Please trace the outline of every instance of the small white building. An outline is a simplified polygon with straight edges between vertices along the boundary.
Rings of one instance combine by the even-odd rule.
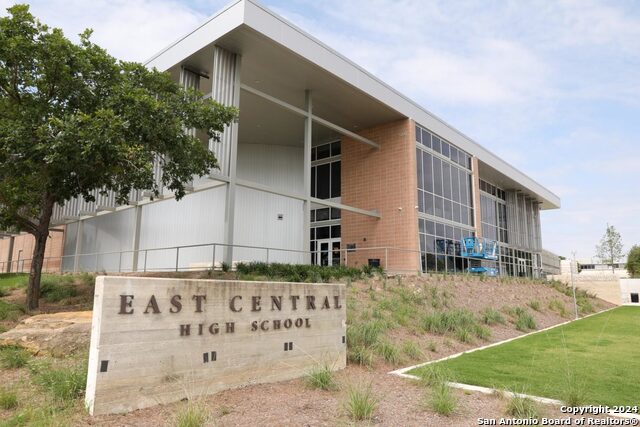
[[[630,304],[636,305],[640,305],[640,279],[620,279],[621,304],[625,305]]]

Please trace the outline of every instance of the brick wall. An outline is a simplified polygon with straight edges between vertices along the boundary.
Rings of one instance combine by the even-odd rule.
[[[21,271],[28,272],[31,266],[30,261],[21,261],[32,259],[35,241],[32,235],[28,234],[21,234],[14,237],[14,241],[12,259],[12,271]],[[45,258],[51,258],[46,260],[42,271],[51,272],[56,272],[60,271],[61,256],[63,255],[64,235],[64,231],[65,227],[61,225],[54,229],[63,231],[51,231],[47,243],[45,254]],[[0,239],[0,272],[7,272],[6,263],[9,257],[10,237]]]
[[[342,211],[342,246],[345,250],[347,244],[355,243],[357,251],[346,255],[348,265],[362,265],[367,263],[369,258],[378,258],[383,266],[390,271],[416,272],[419,268],[418,254],[391,250],[388,253],[388,265],[385,266],[385,252],[381,250],[371,251],[362,251],[366,248],[389,247],[418,251],[416,162],[415,157],[415,125],[411,119],[403,119],[359,132],[359,134],[380,144],[382,148],[378,149],[346,137],[342,139],[341,195],[343,204],[369,210],[377,210],[381,216],[381,220],[347,211]]]

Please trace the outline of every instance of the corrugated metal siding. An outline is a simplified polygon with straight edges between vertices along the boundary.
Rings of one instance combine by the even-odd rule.
[[[224,105],[235,105],[234,96],[234,88],[236,69],[236,55],[217,46],[214,49],[212,81],[212,99]],[[215,154],[219,164],[219,171],[213,171],[214,174],[220,174],[228,177],[229,169],[230,146],[232,142],[232,126],[227,126],[221,136],[220,142],[216,142],[211,138],[209,142],[209,149]]]
[[[236,204],[236,218],[234,234],[235,244],[299,250],[303,250],[303,201],[267,193],[238,186]],[[234,259],[238,261],[266,260],[266,252],[262,250],[235,248],[234,253]],[[300,254],[274,251],[270,251],[269,262],[303,263],[304,257]],[[283,219],[278,221],[278,214],[282,214]]]
[[[83,220],[83,227],[81,248],[83,254],[101,253],[130,250],[132,246],[134,209],[124,210]],[[118,271],[120,260],[120,254],[106,254],[102,255],[84,255],[79,258],[79,269],[90,271]],[[131,255],[123,255],[121,269],[126,270],[131,270]]]
[[[283,146],[259,144],[239,144],[238,148],[237,171],[237,177],[277,189],[300,194],[304,194],[303,181],[303,170],[304,166],[303,147]]]
[[[225,186],[186,195],[180,202],[170,199],[142,206],[142,211],[140,235],[140,249],[223,242],[224,234]],[[210,264],[212,259],[212,250],[208,248],[196,248],[192,249],[182,249],[180,255],[180,268],[188,268],[197,265]],[[147,269],[165,268],[175,265],[176,250],[171,250],[147,252]],[[144,254],[140,253],[138,267],[141,271],[144,267]],[[217,260],[222,261],[222,250],[218,248]]]

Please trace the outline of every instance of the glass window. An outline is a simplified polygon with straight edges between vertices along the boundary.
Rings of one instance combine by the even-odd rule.
[[[341,154],[341,144],[339,140],[338,142],[331,143],[331,155],[333,156],[337,156]]]
[[[458,149],[452,146],[450,148],[450,159],[455,162],[458,163]]]
[[[427,222],[423,219],[419,219],[419,231],[420,233],[424,233],[425,231],[425,222]]]
[[[341,191],[341,161],[331,162],[331,198],[340,197]]]
[[[457,203],[453,202],[452,209],[453,217],[452,215],[452,220],[456,222],[461,222],[460,209],[460,205]]]
[[[316,197],[316,167],[312,167],[311,174],[311,197]]]
[[[446,162],[442,162],[442,170],[443,192],[443,196],[448,199],[452,199],[451,178],[451,171],[450,173],[451,166]]]
[[[318,209],[314,212],[316,212],[316,221],[322,221],[329,220],[329,208],[321,208],[323,209]]]
[[[317,148],[313,147],[311,153],[311,160],[313,161],[317,159],[317,154],[316,149]]]
[[[431,140],[431,134],[425,130],[423,130],[422,133],[422,144],[427,147],[430,148],[432,147]]]
[[[447,220],[452,220],[452,202],[449,200],[444,200],[444,218],[449,219]]]
[[[444,237],[445,233],[445,228],[444,224],[440,223],[435,223],[436,232],[436,236],[440,237]]]
[[[426,212],[424,204],[424,198],[423,191],[419,189],[417,190],[418,210],[420,212]]]
[[[458,172],[458,168],[452,166],[451,171],[451,178],[452,200],[456,202],[461,202],[460,195],[459,176]]]
[[[420,127],[419,126],[415,126],[415,132],[416,142],[421,143],[421,134],[422,132]]]
[[[316,239],[326,239],[330,237],[330,229],[329,225],[324,227],[317,227],[316,230]]]
[[[317,154],[317,159],[319,160],[321,159],[330,157],[331,153],[330,144],[325,144],[317,147],[316,146]]]
[[[426,230],[428,234],[435,235],[435,223],[432,221],[426,221]]]
[[[442,140],[441,147],[441,152],[445,157],[449,157],[450,153],[450,148],[449,144],[443,141]]]
[[[434,197],[432,194],[428,193],[424,193],[424,203],[426,211],[426,213],[433,215],[434,215]]]
[[[339,225],[333,225],[335,226],[331,226],[331,237],[333,238],[337,238],[341,237],[341,226]]]
[[[338,208],[331,208],[331,219],[340,219],[341,217],[341,210]]]
[[[435,192],[434,191],[433,172],[432,160],[432,156],[424,151],[423,156],[423,165],[424,185],[423,189],[431,193]]]
[[[440,152],[441,150],[441,140],[437,137],[434,134],[432,137],[432,149],[437,152]]]
[[[443,197],[435,196],[435,200],[434,209],[435,216],[442,217],[444,216],[444,200],[441,198]]]
[[[422,150],[416,148],[416,158],[417,180],[417,187],[421,189],[425,188],[423,179],[424,179],[423,175],[422,160]]]
[[[442,196],[442,163],[440,159],[434,157],[433,160],[434,187],[434,194],[439,195],[437,196]]]
[[[316,167],[317,171],[316,174],[317,186],[316,197],[320,199],[325,199],[330,198],[330,164],[323,164]]]

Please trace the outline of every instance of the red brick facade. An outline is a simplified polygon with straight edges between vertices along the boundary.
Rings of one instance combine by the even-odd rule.
[[[11,271],[15,272],[18,271],[29,272],[31,266],[30,261],[22,261],[32,259],[35,241],[32,235],[28,234],[22,234],[14,237],[14,241],[12,255],[12,264]],[[61,267],[61,258],[63,254],[64,238],[64,231],[65,227],[62,225],[54,227],[56,231],[51,231],[47,243],[43,271],[48,272],[59,272]],[[7,272],[7,260],[9,259],[10,237],[0,239],[0,273]]]
[[[415,149],[415,126],[413,121],[408,118],[361,131],[360,135],[380,144],[381,148],[377,149],[346,137],[342,139],[341,195],[343,204],[367,210],[376,210],[381,215],[379,219],[345,211],[342,212],[342,246],[345,250],[348,244],[355,244],[357,252],[347,252],[346,256],[348,265],[362,265],[367,263],[369,259],[379,259],[382,266],[389,271],[417,272],[419,268],[417,217],[417,195]],[[364,250],[365,248],[387,247],[413,251],[390,250],[385,254],[385,250]]]

